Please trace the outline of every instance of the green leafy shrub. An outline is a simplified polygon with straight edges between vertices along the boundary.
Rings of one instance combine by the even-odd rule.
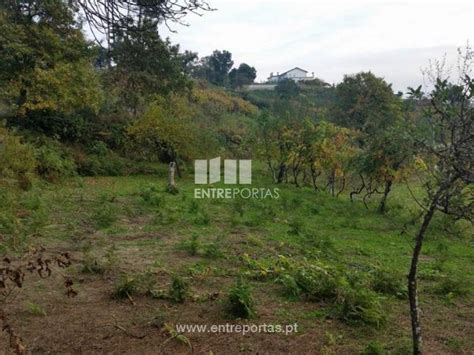
[[[349,273],[337,268],[331,267],[320,262],[309,262],[303,259],[302,261],[281,257],[272,266],[267,266],[270,271],[269,275],[277,275],[276,281],[283,285],[286,294],[292,297],[304,297],[310,300],[327,302],[332,308],[332,313],[335,317],[348,322],[360,322],[377,326],[383,323],[385,316],[382,307],[381,299],[377,293],[368,288],[369,282],[367,273]]]
[[[338,293],[334,307],[336,317],[344,321],[351,322],[359,322],[376,326],[380,326],[385,320],[386,316],[381,303],[381,299],[375,292],[368,289],[360,288],[355,288],[347,285],[338,288],[337,294]]]
[[[403,276],[390,272],[386,270],[379,269],[375,269],[371,274],[372,278],[371,282],[371,286],[374,291],[381,293],[395,296],[402,299],[407,297],[407,286],[404,280]]]
[[[159,190],[157,186],[153,185],[149,185],[142,188],[140,190],[139,194],[144,204],[148,205],[149,206],[157,207],[159,208],[164,206],[165,202],[164,197],[161,195]]]
[[[227,309],[228,313],[233,317],[238,318],[245,318],[245,319],[254,317],[256,314],[254,306],[254,302],[249,285],[241,278],[238,278],[236,284],[230,289],[228,298]]]
[[[88,147],[87,149],[89,154],[91,154],[99,156],[106,156],[109,152],[109,148],[108,150],[107,144],[102,141],[94,140],[96,141],[91,142]]]
[[[189,239],[184,241],[180,244],[179,249],[187,251],[190,255],[194,256],[197,255],[201,248],[201,243],[199,240],[199,235],[197,234],[193,234]]]
[[[169,292],[169,298],[173,301],[177,303],[183,303],[185,300],[188,294],[189,286],[187,282],[182,278],[176,275],[174,275],[172,279],[172,281]]]
[[[80,152],[75,152],[75,161],[77,165],[77,170],[80,175],[85,176],[121,176],[126,174],[127,170],[127,161],[115,153],[111,151],[104,155],[91,154],[87,155]]]
[[[115,206],[111,203],[103,202],[93,210],[92,217],[95,227],[101,229],[106,228],[111,226],[117,219],[117,210]]]
[[[138,292],[139,288],[139,279],[135,276],[126,274],[122,274],[119,281],[115,287],[113,294],[114,298],[124,298],[129,297],[133,295]]]
[[[25,190],[29,189],[31,187],[32,181],[37,164],[35,157],[33,148],[27,144],[22,143],[20,138],[6,129],[0,122],[0,182],[3,180],[12,180],[21,188]]]
[[[204,253],[204,256],[208,258],[219,258],[223,256],[223,254],[218,243],[214,242],[213,243],[209,243],[204,245],[203,249]]]
[[[57,182],[63,178],[75,175],[76,171],[76,166],[74,161],[67,153],[65,149],[58,143],[51,140],[45,140],[36,144],[40,144],[35,150],[36,158],[38,163],[37,168],[38,175],[51,182]]]
[[[442,277],[440,281],[434,286],[433,290],[435,294],[451,297],[464,296],[470,294],[470,289],[468,284],[464,278],[458,275],[447,275]]]
[[[98,259],[93,256],[89,249],[88,249],[84,251],[84,255],[82,268],[81,272],[88,274],[102,274],[106,271],[105,270],[104,266],[100,263]]]
[[[302,291],[298,284],[296,280],[292,275],[288,274],[283,274],[278,278],[278,282],[282,284],[284,288],[285,292],[289,297],[294,298],[298,297],[301,293]]]
[[[387,353],[384,349],[384,347],[380,342],[376,341],[371,341],[365,348],[361,354],[364,355],[384,355]]]
[[[293,275],[298,286],[304,294],[311,299],[318,300],[333,300],[337,295],[337,291],[340,281],[338,273],[325,266],[316,264],[306,264],[295,269]]]
[[[294,217],[288,222],[289,228],[288,233],[291,234],[296,235],[300,235],[303,233],[304,227],[304,222],[302,218],[298,217]]]
[[[189,205],[188,212],[192,214],[197,214],[199,211],[199,203],[194,199],[192,200],[191,200]],[[184,194],[183,196],[185,196]]]
[[[142,294],[153,294],[156,281],[153,273],[149,271],[145,271],[147,272],[133,274],[131,275],[125,273],[121,275],[119,280],[114,289],[113,294],[113,298],[125,298],[129,297],[133,295]]]
[[[47,314],[43,307],[41,305],[31,302],[27,302],[26,306],[27,306],[28,311],[31,315],[38,316],[46,316]]]
[[[211,221],[210,217],[206,212],[202,211],[200,213],[199,211],[193,220],[193,222],[195,225],[202,226],[209,225]]]

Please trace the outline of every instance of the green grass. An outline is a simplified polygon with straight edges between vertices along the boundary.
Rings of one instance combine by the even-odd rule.
[[[276,309],[274,313],[307,321],[306,329],[329,318],[339,322],[350,329],[352,321],[361,321],[369,328],[387,314],[390,320],[407,315],[405,280],[412,252],[412,239],[418,224],[409,223],[418,210],[404,185],[396,185],[388,203],[389,212],[383,216],[376,211],[377,200],[369,201],[369,210],[358,200],[351,202],[345,193],[336,199],[323,191],[318,192],[306,187],[280,186],[280,200],[222,200],[194,199],[194,185],[191,176],[178,180],[179,195],[166,194],[166,176],[158,176],[101,177],[70,180],[61,185],[38,186],[21,200],[21,208],[31,211],[21,220],[35,236],[28,241],[47,246],[64,245],[85,255],[81,270],[99,278],[105,269],[115,280],[115,296],[119,298],[143,293],[155,284],[165,291],[171,282],[172,299],[187,304],[187,298],[206,299],[206,295],[219,292],[249,301],[253,309],[240,317],[253,316],[254,298],[258,307],[265,307],[267,297],[285,307]],[[472,302],[474,279],[474,252],[470,232],[437,215],[423,248],[420,270],[420,296],[448,312],[455,302]],[[390,340],[386,332],[374,327],[367,334],[351,335],[351,330],[341,331],[358,343],[360,352],[377,353],[381,349],[395,349],[403,346]],[[317,298],[322,286],[319,279],[308,279],[307,270],[325,264],[335,275],[328,284],[334,283],[334,294]],[[11,224],[11,210],[1,216],[5,220],[3,230],[18,228]],[[470,345],[464,340],[449,341],[446,349]],[[235,279],[242,276],[249,279],[241,291],[235,284]],[[254,184],[260,187],[276,187],[268,181],[257,179]],[[308,300],[313,308],[304,318],[302,308]],[[354,313],[353,308],[365,308],[367,313]],[[85,247],[93,249],[93,254],[83,253]],[[160,283],[154,274],[165,275]],[[0,252],[12,250],[3,245]],[[252,289],[252,301],[249,295],[247,289]],[[190,281],[180,282],[182,276]],[[259,292],[266,298],[258,299]]]

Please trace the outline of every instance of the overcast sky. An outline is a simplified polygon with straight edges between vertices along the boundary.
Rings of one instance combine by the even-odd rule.
[[[470,1],[448,1],[438,2],[414,0],[410,1],[362,1],[272,0],[208,0],[217,11],[206,13],[201,17],[189,15],[186,19],[190,27],[172,26],[179,33],[173,34],[162,29],[162,35],[170,37],[172,41],[180,44],[182,48],[198,52],[200,56],[208,55],[215,49],[226,49],[232,53],[235,64],[245,62],[257,68],[257,81],[265,80],[271,72],[282,72],[297,66],[331,83],[339,82],[345,74],[370,70],[393,84],[395,90],[405,90],[407,86],[416,86],[422,82],[421,68],[427,66],[429,59],[442,58],[446,53],[448,63],[454,64],[456,59],[456,48],[465,46],[466,42],[473,43],[474,8]]]

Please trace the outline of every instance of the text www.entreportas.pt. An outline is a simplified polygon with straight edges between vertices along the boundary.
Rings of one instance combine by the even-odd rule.
[[[214,324],[210,325],[206,324],[178,324],[175,326],[177,333],[237,333],[245,335],[245,334],[258,333],[276,333],[288,335],[289,334],[298,332],[298,324],[296,323],[283,325],[279,324],[231,324],[228,323],[224,324]]]

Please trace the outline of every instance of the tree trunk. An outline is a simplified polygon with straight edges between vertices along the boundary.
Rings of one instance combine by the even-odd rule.
[[[415,247],[413,251],[408,279],[408,291],[410,310],[413,345],[413,354],[418,355],[422,353],[422,338],[421,331],[420,310],[418,301],[417,286],[417,268],[424,238],[428,227],[431,221],[440,197],[443,192],[450,184],[446,184],[446,186],[440,187],[433,197],[429,207],[424,216],[422,224],[416,236],[415,243]]]
[[[317,178],[321,173],[317,173],[315,169],[312,167],[310,167],[311,175],[313,186],[316,192],[318,189],[316,182]]]
[[[277,179],[277,183],[282,183],[285,176],[286,170],[286,165],[285,163],[281,163],[279,167],[279,169]]]
[[[298,187],[299,187],[298,179],[299,173],[299,171],[297,167],[293,167],[292,169],[294,181],[295,186]]]
[[[335,171],[334,168],[331,172],[331,173],[328,178],[328,185],[332,196],[334,197],[335,195],[335,182],[336,178]]]
[[[386,204],[387,198],[391,190],[392,184],[393,184],[393,180],[391,179],[387,180],[386,180],[384,192],[382,199],[379,206],[379,212],[383,214],[384,213],[386,212]]]

